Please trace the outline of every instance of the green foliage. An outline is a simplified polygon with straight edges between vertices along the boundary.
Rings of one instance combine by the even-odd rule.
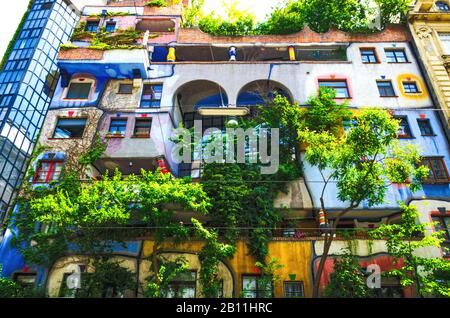
[[[405,18],[409,7],[413,2],[412,0],[375,0],[375,3],[379,6],[381,15],[381,22],[385,25],[389,23],[401,23],[405,22]]]
[[[23,16],[12,38],[9,43],[7,48],[0,63],[0,71],[2,71],[3,70],[7,60],[15,44],[15,43],[19,36],[23,26],[29,13],[34,1],[35,0],[30,0],[26,11]]]
[[[183,27],[190,27],[199,26],[202,31],[215,35],[240,36],[248,35],[279,34],[289,34],[301,31],[307,24],[313,31],[321,33],[328,31],[332,28],[351,33],[365,33],[378,31],[371,24],[377,14],[381,13],[381,28],[390,23],[402,23],[411,0],[375,0],[379,7],[375,9],[370,1],[350,0],[293,0],[284,2],[270,13],[265,21],[256,24],[254,17],[247,12],[237,10],[237,1],[232,2],[229,6],[225,5],[226,15],[225,19],[212,15],[205,16],[202,11],[203,2],[197,2],[194,8],[186,10]]]
[[[194,227],[196,235],[200,238],[206,241],[206,243],[203,247],[199,255],[200,263],[201,261],[200,279],[203,295],[208,298],[218,298],[221,286],[219,276],[219,265],[222,260],[232,257],[235,252],[235,247],[231,245],[218,242],[218,233],[215,231],[210,231],[204,228],[200,222],[195,219],[191,219],[192,223]]]
[[[334,270],[330,276],[330,280],[327,285],[324,292],[324,297],[337,298],[367,298],[373,296],[373,291],[367,287],[366,279],[356,256],[352,252],[350,248],[343,249],[343,254],[334,259]]]
[[[427,229],[431,227],[432,223],[417,223],[418,213],[416,207],[406,205],[401,202],[402,215],[400,224],[383,225],[369,233],[374,238],[385,238],[388,251],[397,261],[403,260],[403,266],[398,269],[391,270],[386,274],[400,278],[401,286],[408,286],[415,285],[417,291],[420,296],[427,296],[450,297],[450,263],[442,258],[430,258],[419,256],[414,253],[417,249],[429,247],[439,247],[444,240],[443,233],[439,232],[432,233],[431,235],[425,235]]]
[[[162,0],[152,0],[148,2],[144,5],[146,6],[155,7],[166,7],[167,5],[166,1]]]
[[[107,142],[101,140],[101,138],[99,134],[97,134],[93,142],[89,148],[85,153],[81,154],[78,160],[78,162],[81,166],[85,166],[91,164],[93,164],[96,160],[100,159],[103,154],[104,154],[107,148]]]
[[[323,132],[327,131],[335,135],[339,133],[344,121],[350,119],[352,115],[347,102],[341,103],[337,103],[334,99],[336,96],[336,91],[329,88],[321,87],[317,96],[313,96],[308,99],[307,104],[309,105],[308,110],[305,116],[305,128],[306,128],[312,131]]]
[[[74,296],[78,298],[97,298],[120,297],[128,290],[134,290],[136,287],[136,275],[128,269],[121,266],[121,261],[116,261],[101,257],[102,258],[95,259],[90,266],[93,270],[87,274],[82,274],[81,284],[81,288],[77,289],[76,293]]]
[[[19,283],[15,282],[8,278],[0,277],[0,298],[41,298],[45,297],[45,293],[43,289],[39,288],[26,287],[19,284]]]
[[[145,291],[145,296],[149,298],[163,298],[168,289],[170,283],[180,274],[187,273],[189,268],[187,260],[183,257],[177,257],[174,261],[170,261],[160,256],[158,262],[160,264],[158,274],[149,277],[149,282]],[[160,283],[156,283],[157,280]]]
[[[326,188],[330,180],[335,179],[338,191],[337,196],[341,201],[348,202],[352,208],[356,207],[364,200],[371,206],[383,203],[386,191],[390,184],[386,181],[398,183],[407,183],[411,177],[415,181],[408,185],[412,190],[416,190],[421,186],[420,181],[425,175],[426,169],[415,167],[420,160],[419,152],[412,145],[404,146],[397,142],[396,135],[398,128],[398,122],[394,119],[384,110],[375,110],[365,109],[355,119],[355,126],[350,129],[348,133],[341,137],[337,137],[329,132],[312,132],[308,130],[300,132],[304,139],[309,145],[306,151],[305,160],[310,164],[320,169]],[[393,167],[401,167],[403,173],[395,173]],[[401,163],[394,161],[401,159]]]
[[[199,27],[202,31],[213,35],[232,36],[250,35],[255,33],[255,16],[247,11],[240,11],[237,9],[238,1],[233,1],[229,4],[223,3],[226,17],[224,19],[212,13],[210,15],[204,16],[199,20]]]
[[[197,26],[200,20],[204,15],[202,9],[204,5],[205,1],[206,0],[192,0],[190,6],[183,6],[182,22],[181,26],[184,28],[191,28]]]

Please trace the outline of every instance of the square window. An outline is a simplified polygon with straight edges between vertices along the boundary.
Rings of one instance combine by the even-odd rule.
[[[109,33],[111,33],[115,32],[116,28],[116,22],[107,22],[106,24],[105,31]]]
[[[113,118],[115,119],[111,119],[111,121],[109,131],[110,134],[124,136],[126,131],[127,121],[127,119],[119,118]]]
[[[377,84],[380,95],[380,97],[394,97],[396,96],[394,91],[393,86],[391,81],[377,81]]]
[[[146,138],[150,137],[152,123],[151,119],[136,119],[134,131],[134,137],[137,137]]]
[[[66,99],[88,99],[89,97],[90,92],[92,84],[90,83],[71,83],[69,86],[67,94]]]
[[[430,120],[428,119],[417,119],[417,120],[421,133],[422,136],[430,136],[434,135],[431,125]]]
[[[399,129],[397,133],[397,137],[400,138],[411,138],[412,136],[409,124],[406,116],[394,116],[395,119],[400,120],[400,125]]]
[[[242,281],[243,285],[242,288],[243,298],[269,298],[273,297],[273,286],[272,281],[269,277],[265,277],[258,275],[242,275]]]
[[[327,87],[335,90],[336,92],[336,98],[349,98],[349,92],[346,80],[328,81],[323,80],[319,81],[319,86],[322,87]]]
[[[99,23],[99,21],[88,21],[86,24],[85,31],[95,33],[98,31]]]
[[[143,90],[143,92],[141,100],[141,108],[156,108],[161,106],[161,102],[163,85],[159,84],[145,84]]]
[[[410,94],[416,93],[420,93],[416,82],[402,82],[403,88],[404,88],[404,92]]]
[[[283,286],[284,288],[284,297],[287,298],[300,298],[304,297],[304,291],[303,282],[299,282],[289,281],[288,282],[284,282]]]
[[[371,48],[361,48],[360,50],[361,54],[361,58],[363,63],[378,63],[378,59],[377,58],[375,49]]]
[[[386,49],[385,51],[388,64],[389,63],[404,63],[408,62],[404,49]]]
[[[87,119],[83,118],[74,118],[62,119],[58,119],[55,131],[54,130],[53,138],[62,138],[66,139],[71,138],[82,138],[85,130]]]
[[[420,165],[426,165],[429,169],[429,174],[428,178],[423,181],[424,184],[448,183],[449,183],[449,178],[448,171],[446,167],[445,163],[442,157],[424,157]]]
[[[122,94],[132,94],[133,89],[133,85],[131,84],[120,84],[119,87],[119,92],[117,93]]]
[[[51,9],[53,3],[51,2],[45,2],[47,3],[43,3],[41,6],[41,10],[47,10]]]
[[[162,290],[163,298],[195,298],[196,294],[196,271],[191,272],[184,272],[180,273],[170,282],[168,287]]]
[[[63,165],[63,161],[54,161],[42,160],[38,162],[37,169],[34,176],[33,181],[33,183],[48,183],[54,181],[58,181],[62,170]]]

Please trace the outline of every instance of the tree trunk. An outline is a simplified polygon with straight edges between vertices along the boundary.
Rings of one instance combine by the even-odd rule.
[[[152,266],[154,274],[154,280],[157,285],[161,285],[159,284],[161,283],[158,276],[159,269],[157,255],[158,257],[158,246],[155,241],[154,244],[152,254]]]

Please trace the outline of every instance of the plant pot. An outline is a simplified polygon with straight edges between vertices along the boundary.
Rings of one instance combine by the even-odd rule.
[[[296,274],[289,274],[289,277],[291,281],[295,281],[296,279]]]

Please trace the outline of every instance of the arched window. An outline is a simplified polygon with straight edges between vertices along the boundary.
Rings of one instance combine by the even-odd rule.
[[[436,8],[437,6],[438,10],[446,12],[450,12],[450,6],[445,2],[441,1],[437,1],[436,4]]]
[[[85,77],[76,77],[71,80],[65,94],[65,99],[74,100],[89,100],[92,91],[95,85],[95,80],[91,78]]]

